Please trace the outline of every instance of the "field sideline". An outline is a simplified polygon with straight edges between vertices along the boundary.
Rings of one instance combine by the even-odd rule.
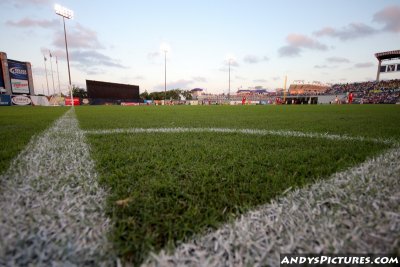
[[[90,147],[85,160],[74,159],[74,164],[84,167],[87,162],[93,160],[93,168],[90,172],[76,173],[61,181],[66,186],[72,182],[83,189],[82,197],[92,191],[82,182],[91,176],[104,189],[97,189],[100,206],[91,207],[90,201],[77,202],[85,207],[77,208],[90,223],[94,209],[104,213],[103,225],[110,225],[97,232],[107,231],[108,243],[98,248],[114,247],[108,259],[117,262],[152,265],[185,264],[196,266],[205,261],[212,265],[249,265],[268,263],[276,265],[276,254],[293,250],[307,252],[349,252],[352,243],[367,242],[370,246],[354,246],[354,251],[359,253],[398,252],[399,232],[399,220],[398,195],[393,189],[398,188],[399,163],[400,119],[400,107],[392,105],[342,106],[224,106],[202,107],[189,106],[161,107],[78,107],[60,119],[78,120],[80,126],[70,133],[61,133],[66,137],[71,134]],[[6,182],[12,180],[12,171],[2,174],[0,191],[16,189],[20,185]],[[0,243],[0,263],[15,261],[5,243]],[[57,179],[58,175],[41,170],[40,177],[22,182],[37,184],[37,180]],[[307,241],[295,226],[305,224],[315,231]],[[249,230],[256,226],[245,218],[258,218],[256,229],[269,229],[267,236]],[[288,237],[292,245],[284,249],[284,244],[277,242],[276,235],[278,229],[283,241]],[[67,164],[69,156],[52,156],[60,165]],[[35,191],[44,189],[33,185],[26,198],[31,199]],[[378,205],[380,210],[374,208],[356,209],[353,203],[358,203],[364,207]],[[13,211],[16,218],[27,211],[22,207]],[[101,250],[89,250],[88,257],[92,260]],[[11,198],[2,197],[0,205],[8,206]],[[19,168],[21,158],[11,163],[11,168]],[[49,259],[44,258],[43,262],[62,261],[67,258]],[[354,234],[351,225],[359,225],[359,234]],[[71,249],[70,261],[74,261],[74,252],[80,245]],[[71,232],[67,231],[58,234],[68,239]],[[333,233],[331,237],[323,235],[329,229]],[[367,224],[368,220],[376,221],[376,225]],[[308,222],[319,221],[320,227]],[[36,235],[34,226],[30,231],[31,235]],[[370,193],[361,197],[363,190]],[[280,224],[287,226],[284,233]],[[29,213],[33,218],[39,214]],[[351,226],[342,228],[343,223]],[[241,234],[239,229],[247,229]]]

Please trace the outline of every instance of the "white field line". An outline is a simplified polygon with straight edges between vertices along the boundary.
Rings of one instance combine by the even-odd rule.
[[[387,144],[397,144],[398,142],[394,140],[390,139],[373,138],[361,137],[356,137],[344,135],[331,134],[327,133],[311,133],[295,131],[254,129],[246,129],[224,128],[183,128],[179,127],[177,128],[119,128],[115,129],[93,130],[89,130],[83,131],[87,134],[103,135],[108,134],[120,134],[127,133],[125,134],[146,133],[201,133],[205,132],[216,133],[232,133],[254,135],[268,135],[290,137],[296,137],[317,138],[333,140],[371,142]]]
[[[367,161],[358,166],[342,172],[334,174],[329,180],[321,181],[307,187],[291,191],[284,196],[242,216],[233,222],[223,225],[220,229],[206,233],[178,246],[171,254],[163,250],[159,253],[150,256],[143,266],[279,266],[280,253],[399,253],[400,241],[400,148],[396,147],[391,149],[382,155]]]
[[[79,128],[73,109],[71,109],[42,134],[33,138],[27,146],[12,163],[8,171],[0,176],[0,266],[114,266],[117,260],[107,239],[107,234],[110,224],[104,213],[105,197],[107,193],[98,185],[97,175],[94,169],[94,163],[90,157],[84,134]]]

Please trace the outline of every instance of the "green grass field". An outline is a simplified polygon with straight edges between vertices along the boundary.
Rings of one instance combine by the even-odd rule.
[[[381,153],[391,145],[377,142],[290,136],[252,135],[241,133],[184,132],[148,133],[100,133],[95,130],[108,130],[124,128],[173,128],[180,127],[193,128],[215,127],[298,131],[308,133],[336,134],[350,136],[400,140],[400,106],[391,105],[335,106],[177,106],[123,107],[117,106],[77,107],[76,111],[82,129],[88,130],[87,136],[102,185],[109,189],[107,212],[114,222],[114,228],[110,237],[115,243],[118,253],[134,263],[141,263],[150,251],[172,246],[210,228],[214,228],[244,212],[268,202],[289,188],[301,187],[317,180],[327,178],[334,173],[362,162],[370,157]]]
[[[30,107],[0,107],[0,133],[2,144],[0,151],[0,174],[4,172],[8,167],[11,161],[28,143],[33,135],[37,134],[49,127],[53,121],[63,114],[68,108],[62,107]]]
[[[400,105],[294,105],[290,106],[168,106],[144,106],[136,107],[110,106],[78,107],[77,111],[79,115],[82,129],[100,129],[142,127],[214,127],[289,130],[295,130],[305,132],[314,132],[352,135],[353,136],[361,136],[391,138],[398,138],[400,134],[400,128],[398,123],[400,119]]]

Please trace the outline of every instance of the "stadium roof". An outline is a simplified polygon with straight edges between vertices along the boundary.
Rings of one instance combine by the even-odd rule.
[[[393,59],[400,58],[400,50],[392,50],[394,51],[390,51],[378,53],[375,54],[375,57],[379,60]]]

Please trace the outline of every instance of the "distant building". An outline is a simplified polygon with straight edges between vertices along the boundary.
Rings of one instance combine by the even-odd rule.
[[[10,95],[35,95],[32,73],[31,62],[24,62],[8,59],[6,53],[0,51],[0,62],[1,60],[0,69],[0,93]]]
[[[195,88],[190,91],[193,98],[196,99],[202,94],[204,90],[200,88]]]
[[[290,95],[308,95],[312,94],[316,95],[321,94],[327,91],[330,87],[331,86],[327,85],[317,82],[312,82],[314,83],[295,83],[290,85],[288,90]]]
[[[244,89],[240,89],[235,93],[238,95],[254,95],[258,94],[258,95],[262,94],[266,94],[268,93],[267,89],[263,89],[261,86],[257,86],[253,88]]]
[[[239,95],[246,95],[251,93],[251,90],[249,89],[241,89],[237,91],[236,94]]]

